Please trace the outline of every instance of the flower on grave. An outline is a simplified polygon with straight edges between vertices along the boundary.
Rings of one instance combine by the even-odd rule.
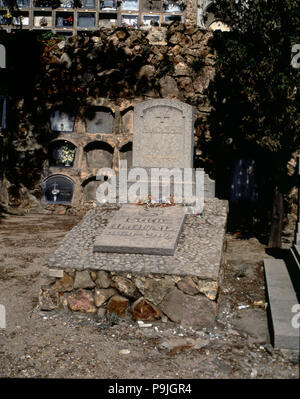
[[[9,19],[11,19],[13,17],[9,10],[7,10],[7,12],[4,16],[4,18]]]
[[[71,148],[70,146],[66,144],[67,145],[62,146],[60,150],[59,149],[60,162],[65,166],[71,166],[72,162],[73,163],[75,155],[75,149]]]

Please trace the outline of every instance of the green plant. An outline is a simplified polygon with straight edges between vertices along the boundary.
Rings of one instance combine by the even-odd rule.
[[[299,91],[300,75],[299,70],[291,68],[291,50],[293,43],[300,43],[298,3],[296,0],[253,0],[249,3],[241,1],[218,0],[215,4],[216,17],[230,26],[231,32],[216,31],[210,45],[217,50],[216,76],[209,90],[210,101],[214,110],[209,117],[211,137],[207,147],[218,164],[223,156],[225,162],[225,154],[246,154],[254,159],[259,156],[264,164],[264,180],[269,183],[264,185],[263,190],[274,191],[274,202],[286,193],[292,183],[287,175],[286,166],[294,151],[300,147],[299,128],[299,108],[300,100]],[[280,237],[281,225],[275,228],[276,218],[272,218],[269,246],[280,246]],[[271,211],[270,203],[264,214]],[[283,220],[281,215],[277,220]],[[264,196],[269,198],[265,191]]]

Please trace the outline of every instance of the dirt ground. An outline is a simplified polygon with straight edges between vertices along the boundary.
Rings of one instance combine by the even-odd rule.
[[[227,242],[225,274],[219,300],[219,312],[215,328],[211,330],[196,330],[177,326],[170,322],[158,321],[147,327],[142,327],[130,319],[121,320],[97,319],[93,316],[63,311],[41,312],[37,306],[39,288],[43,283],[47,270],[43,263],[63,237],[82,217],[76,216],[27,214],[23,216],[5,215],[0,221],[0,303],[6,307],[6,329],[0,329],[0,377],[39,378],[155,379],[159,378],[188,379],[253,378],[280,378],[299,379],[299,359],[296,353],[274,350],[269,341],[266,312],[264,307],[265,297],[263,266],[262,260],[266,256],[264,246],[254,238],[244,239],[227,234]]]

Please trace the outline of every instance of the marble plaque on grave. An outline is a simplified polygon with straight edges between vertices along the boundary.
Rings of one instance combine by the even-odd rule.
[[[160,255],[174,255],[175,251],[185,218],[185,212],[184,207],[177,206],[162,208],[150,208],[146,211],[144,207],[135,205],[125,205],[114,215],[112,219],[100,235],[96,237],[93,249],[96,252],[128,253]]]
[[[74,188],[74,183],[67,177],[60,175],[56,175],[48,178],[43,184],[44,193],[46,202],[50,203],[63,204],[71,204],[72,200]]]
[[[86,124],[88,133],[112,133],[113,129],[113,119],[114,121],[113,115],[109,112],[100,111],[96,111],[93,115],[91,119],[87,119]]]
[[[184,168],[189,168],[193,167],[193,142],[194,138],[193,129],[193,107],[189,105],[176,100],[161,99],[141,102],[135,105],[134,112],[133,158],[133,167]]]
[[[52,131],[67,132],[73,132],[74,129],[75,115],[64,112],[57,110],[50,116],[50,120],[51,128]]]

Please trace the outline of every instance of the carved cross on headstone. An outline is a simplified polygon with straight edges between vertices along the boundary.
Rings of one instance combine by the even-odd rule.
[[[164,129],[169,126],[170,117],[166,115],[160,115],[155,117],[155,128],[158,127],[160,129]]]
[[[164,123],[170,119],[169,116],[156,116],[156,119],[158,119],[160,123]]]

